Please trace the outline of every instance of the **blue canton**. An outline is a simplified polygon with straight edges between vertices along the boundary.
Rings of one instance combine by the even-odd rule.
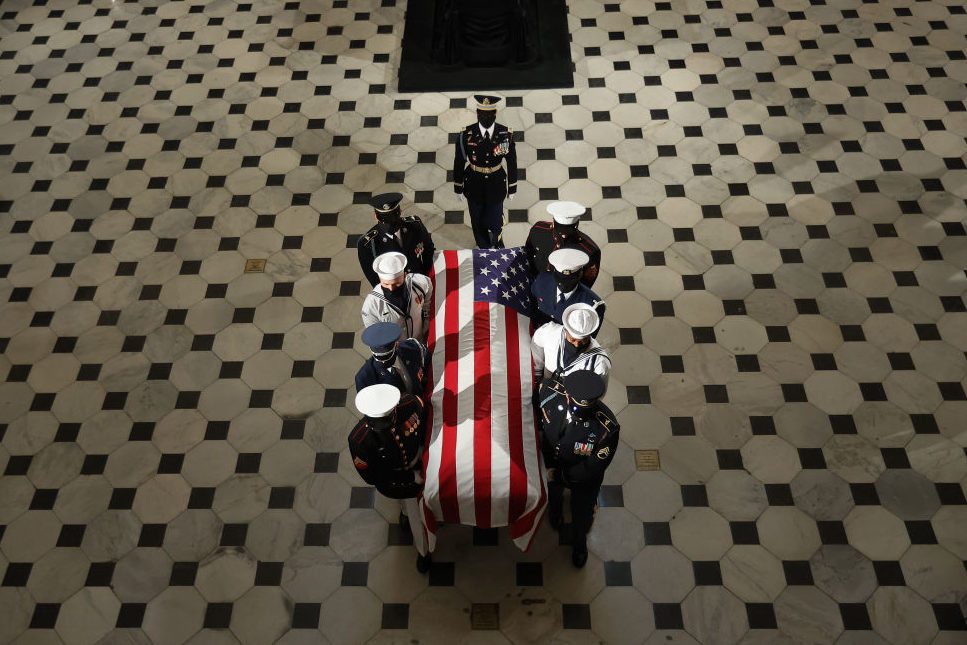
[[[502,249],[473,249],[474,289],[474,300],[499,304],[512,308],[528,317],[530,309],[530,284],[526,252],[522,246]]]

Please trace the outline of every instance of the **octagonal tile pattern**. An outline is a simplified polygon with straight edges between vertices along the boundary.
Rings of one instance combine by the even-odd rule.
[[[359,337],[360,274],[353,245],[372,223],[368,197],[386,189],[404,193],[404,212],[421,216],[441,249],[472,244],[466,216],[449,186],[453,133],[474,118],[465,94],[402,95],[395,88],[405,2],[398,0],[227,0],[8,0],[0,15],[0,642],[109,643],[607,642],[612,643],[963,643],[967,581],[967,272],[967,10],[958,2],[702,1],[695,3],[568,0],[575,88],[510,92],[499,119],[515,130],[522,172],[503,237],[518,245],[552,199],[575,199],[589,208],[582,226],[604,249],[597,289],[609,305],[601,340],[616,360],[607,400],[621,419],[625,472],[607,480],[585,570],[569,565],[567,539],[542,526],[530,553],[518,553],[505,531],[443,526],[436,562],[428,577],[414,571],[411,538],[395,524],[395,507],[366,488],[347,464],[352,375],[368,354]],[[497,603],[500,632],[475,633],[468,616],[474,603]],[[631,473],[633,449],[658,449],[662,472]],[[244,273],[249,259],[265,261],[264,273]]]

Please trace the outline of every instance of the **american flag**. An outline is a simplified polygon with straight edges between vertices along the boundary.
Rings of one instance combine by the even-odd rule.
[[[537,431],[531,405],[531,365],[528,309],[530,288],[525,252],[521,247],[512,249],[441,251],[436,254],[431,278],[434,283],[432,317],[429,330],[429,348],[432,353],[430,431],[424,453],[425,486],[421,502],[431,551],[435,542],[436,527],[440,522],[466,524],[485,528],[509,525],[511,537],[522,551],[528,549],[547,503]]]

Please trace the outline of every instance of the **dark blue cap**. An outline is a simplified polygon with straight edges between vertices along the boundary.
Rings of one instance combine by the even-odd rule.
[[[581,370],[567,374],[564,378],[564,384],[566,392],[576,404],[584,406],[589,404],[598,399],[605,393],[606,388],[604,379],[598,374],[589,370]]]
[[[390,213],[399,209],[399,205],[404,197],[399,193],[386,193],[378,195],[372,197],[370,203],[377,213]]]
[[[392,350],[395,344],[400,338],[402,331],[401,327],[397,323],[389,322],[377,322],[364,329],[362,336],[362,340],[374,353],[378,354],[388,352]]]

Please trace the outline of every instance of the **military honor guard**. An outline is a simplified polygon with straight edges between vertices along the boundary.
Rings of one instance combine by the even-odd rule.
[[[537,328],[550,321],[563,324],[563,311],[572,304],[585,303],[595,309],[599,318],[599,327],[590,334],[596,338],[605,309],[604,301],[588,287],[581,282],[583,271],[589,260],[589,256],[585,252],[571,248],[563,248],[552,252],[549,257],[550,271],[541,272],[531,284],[531,318]]]
[[[532,277],[549,270],[549,255],[560,248],[573,248],[584,251],[590,258],[582,276],[582,283],[592,288],[599,272],[601,259],[601,250],[591,238],[578,229],[578,222],[587,210],[580,204],[568,201],[559,201],[548,204],[547,211],[552,217],[552,221],[539,221],[533,225],[526,240],[525,245]]]
[[[407,265],[407,256],[398,252],[388,252],[379,256],[373,261],[372,268],[378,279],[378,283],[366,297],[363,304],[361,314],[364,328],[379,322],[393,322],[401,328],[401,335],[405,338],[416,338],[422,343],[426,343],[432,291],[432,283],[426,275],[405,272]]]
[[[362,334],[362,341],[371,348],[372,355],[357,372],[355,379],[356,390],[360,391],[369,386],[384,383],[393,385],[406,394],[422,396],[425,390],[429,354],[426,347],[416,338],[401,339],[402,331],[398,324],[391,322],[378,322],[365,328]]]
[[[558,531],[563,522],[563,488],[570,489],[570,508],[572,520],[572,563],[577,567],[584,567],[588,557],[586,537],[592,525],[597,499],[606,469],[611,462],[618,446],[620,427],[613,412],[599,400],[605,391],[605,383],[601,376],[589,370],[582,370],[567,374],[562,382],[546,379],[541,388],[542,453],[548,469],[548,515],[551,526]]]
[[[375,214],[376,223],[357,241],[357,249],[361,267],[372,287],[378,283],[378,277],[373,268],[373,261],[381,254],[392,251],[403,253],[407,257],[408,267],[411,272],[429,275],[433,262],[434,244],[430,234],[421,220],[416,216],[401,217],[400,204],[403,195],[397,193],[386,193],[375,196],[371,201]]]
[[[505,126],[496,122],[496,111],[501,99],[495,96],[476,95],[477,111],[477,122],[466,127],[460,134],[456,143],[453,170],[454,191],[466,198],[476,245],[480,248],[502,248],[503,204],[505,197],[513,199],[517,189],[517,161],[513,132]]]
[[[402,508],[400,516],[401,527],[409,524],[418,553],[417,569],[424,574],[429,568],[431,562],[417,498],[422,490],[421,459],[425,433],[425,405],[420,397],[402,393],[395,387],[386,383],[369,386],[359,391],[355,399],[357,408],[364,416],[351,431],[348,440],[354,467],[365,482],[387,497],[401,500]]]
[[[609,355],[591,335],[600,325],[598,314],[592,306],[582,303],[578,303],[569,306],[563,313],[563,324],[548,322],[536,330],[532,339],[531,346],[535,376],[535,382],[539,383],[547,377],[561,382],[565,376],[573,372],[585,370],[591,371],[599,375],[606,385],[611,367],[611,360]]]

